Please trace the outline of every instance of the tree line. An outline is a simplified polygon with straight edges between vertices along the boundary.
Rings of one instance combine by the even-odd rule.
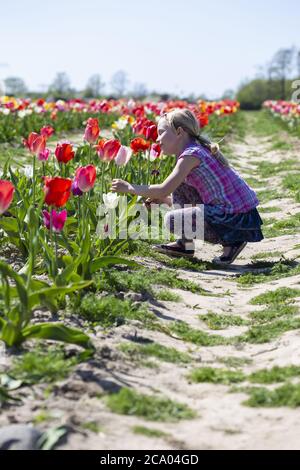
[[[242,83],[237,92],[237,100],[241,103],[241,109],[259,109],[264,101],[269,99],[274,100],[282,100],[291,101],[294,90],[293,85],[294,81],[300,78],[300,50],[293,46],[289,48],[283,48],[277,51],[268,63],[260,69],[259,75],[254,79]]]

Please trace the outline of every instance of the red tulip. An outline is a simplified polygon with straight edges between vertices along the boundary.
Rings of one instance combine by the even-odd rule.
[[[65,143],[58,143],[56,148],[55,151],[55,155],[59,163],[65,163],[65,164],[74,158],[75,154],[75,153],[71,144],[67,142],[63,142]]]
[[[54,129],[50,126],[46,126],[42,127],[40,131],[41,135],[45,137],[47,139],[53,135],[54,131]]]
[[[37,155],[43,151],[45,151],[44,150],[46,146],[46,141],[45,137],[34,132],[31,132],[28,137],[28,139],[23,139],[23,143],[29,150],[32,154],[36,154]]]
[[[85,167],[81,167],[77,169],[75,174],[75,178],[77,181],[78,188],[83,192],[86,192],[93,188],[96,178],[96,169],[93,165],[89,165]]]
[[[160,156],[161,152],[161,146],[157,143],[153,143],[151,146],[150,154],[150,158],[154,159]]]
[[[100,159],[104,161],[109,161],[113,160],[116,156],[118,152],[121,145],[120,142],[116,139],[111,139],[107,140],[101,139],[96,147],[96,150]]]
[[[10,205],[12,201],[15,188],[14,187],[11,182],[4,180],[0,180],[0,215],[4,213],[8,208]]]
[[[99,121],[95,118],[89,118],[87,122],[87,123],[84,136],[84,140],[90,143],[90,144],[94,144],[97,140],[99,136],[100,130],[98,122]]]
[[[44,180],[45,184],[44,188],[45,196],[45,203],[50,206],[52,205],[57,207],[61,207],[65,205],[68,200],[70,196],[72,180],[59,177],[50,178],[46,177]]]
[[[136,138],[131,141],[130,146],[135,153],[140,152],[138,151],[143,151],[147,150],[150,146],[150,142],[149,142],[142,138]]]
[[[208,126],[209,120],[208,114],[204,113],[206,114],[202,114],[198,115],[198,120],[201,128],[206,126],[207,124]]]
[[[151,140],[155,142],[157,139],[158,138],[157,127],[156,125],[152,125],[146,128],[146,138],[147,140]]]
[[[54,232],[59,232],[63,230],[66,221],[67,215],[67,209],[63,210],[59,213],[52,209],[51,211],[52,219],[52,228]],[[51,217],[49,212],[45,210],[42,211],[43,215],[43,218],[44,224],[49,231],[50,229],[50,223],[51,223],[50,219]]]

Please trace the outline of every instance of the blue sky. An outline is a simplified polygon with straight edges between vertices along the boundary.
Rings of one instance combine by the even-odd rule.
[[[121,69],[127,72],[131,87],[138,82],[146,84],[148,90],[183,93],[204,93],[211,98],[219,96],[225,89],[236,88],[244,79],[254,77],[260,65],[264,65],[280,47],[300,46],[299,30],[300,20],[300,2],[296,0],[186,0],[110,0],[54,0],[41,2],[37,0],[2,0],[0,38],[0,79],[10,76],[21,76],[30,89],[41,89],[52,82],[57,72],[67,72],[75,88],[83,88],[90,76],[98,72],[108,85],[114,72]]]

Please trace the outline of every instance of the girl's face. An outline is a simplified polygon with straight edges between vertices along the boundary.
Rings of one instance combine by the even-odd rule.
[[[169,155],[175,154],[178,148],[179,138],[180,136],[175,132],[166,119],[161,118],[158,123],[158,136],[157,141],[160,145],[163,153]]]

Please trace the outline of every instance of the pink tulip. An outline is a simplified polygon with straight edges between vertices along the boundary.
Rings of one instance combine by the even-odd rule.
[[[75,178],[77,181],[79,189],[83,192],[87,192],[92,189],[95,183],[96,177],[96,168],[92,165],[88,165],[85,167],[81,167],[77,169],[75,174]]]
[[[95,118],[89,118],[87,122],[87,126],[86,127],[84,136],[84,140],[91,144],[94,144],[97,140],[99,136],[100,130],[98,122],[99,121]]]
[[[118,152],[121,145],[119,141],[116,139],[111,139],[107,140],[101,139],[96,147],[96,150],[100,159],[100,160],[109,162],[115,158]]]
[[[10,205],[12,201],[15,188],[14,187],[11,182],[4,180],[0,180],[0,215],[4,213],[8,208]]]
[[[46,148],[38,154],[38,160],[42,161],[46,161],[48,160],[51,153],[51,150],[48,148]]]
[[[40,133],[41,135],[47,139],[53,135],[54,131],[54,129],[50,126],[45,126],[41,128]]]
[[[121,145],[121,146],[119,149],[114,161],[115,161],[116,165],[121,166],[126,165],[130,159],[132,154],[132,149],[126,146]]]
[[[67,216],[67,212],[66,208],[59,213],[54,210],[54,209],[51,211],[52,217],[52,228],[54,232],[60,232],[63,230],[66,220]],[[42,211],[43,215],[43,218],[44,224],[49,231],[50,229],[50,214],[48,211],[44,210]]]
[[[23,139],[23,144],[28,148],[31,153],[37,155],[40,153],[45,149],[46,145],[46,141],[45,137],[34,132],[30,132],[28,139]]]

